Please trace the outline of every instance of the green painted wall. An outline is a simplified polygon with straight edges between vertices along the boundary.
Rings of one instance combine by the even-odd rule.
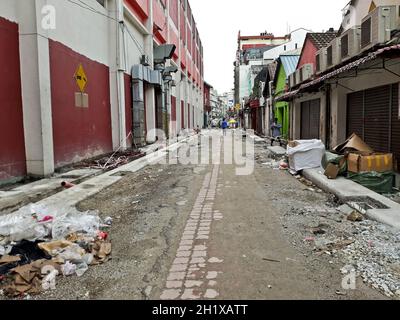
[[[275,105],[275,115],[277,119],[278,117],[278,121],[282,126],[282,135],[286,138],[288,138],[289,134],[289,106],[287,102],[277,102]],[[279,64],[278,76],[276,84],[276,98],[284,93],[286,84],[287,76],[283,67],[282,64]]]

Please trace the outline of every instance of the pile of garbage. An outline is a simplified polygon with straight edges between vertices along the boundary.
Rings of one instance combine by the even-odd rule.
[[[107,218],[103,223],[97,212],[80,212],[73,208],[49,210],[43,207],[31,205],[30,208],[25,207],[16,213],[0,217],[0,292],[7,296],[14,297],[39,294],[44,291],[55,289],[55,280],[57,276],[83,276],[90,266],[102,264],[110,259],[112,247],[106,230],[112,225],[112,218]]]
[[[331,152],[327,152],[323,161],[323,166],[325,170],[325,175],[330,179],[335,179],[339,176],[343,176],[375,192],[382,194],[392,194],[395,180],[394,169],[394,163],[393,154],[377,153],[360,138],[356,134],[352,134],[346,142],[338,146]]]
[[[335,179],[341,175],[375,192],[382,194],[392,194],[395,180],[394,169],[394,159],[393,154],[387,153],[377,153],[358,136],[353,133],[346,142],[334,148],[333,150],[327,151],[322,141],[318,140],[306,140],[292,141],[288,143],[287,151],[291,173],[294,175],[303,170],[323,167],[325,171],[325,176],[329,179]]]

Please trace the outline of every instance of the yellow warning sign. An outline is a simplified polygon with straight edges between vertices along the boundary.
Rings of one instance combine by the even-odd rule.
[[[82,64],[80,64],[75,73],[74,77],[79,88],[82,93],[83,93],[88,82],[86,74],[83,68]]]
[[[235,109],[237,110],[235,111],[240,111],[241,107],[241,105],[240,104],[236,104]]]

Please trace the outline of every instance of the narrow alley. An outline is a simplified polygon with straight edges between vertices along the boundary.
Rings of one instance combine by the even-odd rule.
[[[256,304],[302,301],[368,301],[366,308],[351,308],[357,312],[370,307],[369,301],[399,302],[400,298],[400,0],[278,1],[246,0],[234,4],[229,0],[0,0],[0,205],[0,304],[27,300],[44,303],[61,301],[121,301],[136,312],[143,306],[151,318],[189,318],[204,300],[208,314],[196,314],[214,319],[222,313],[255,319]],[[123,310],[102,305],[85,310]],[[228,302],[238,300],[242,314]],[[290,309],[297,313],[297,308],[279,307],[280,315]],[[307,316],[317,313],[307,305]]]
[[[312,191],[287,172],[269,168],[264,164],[269,161],[266,143],[257,143],[255,149],[256,164],[253,175],[237,177],[235,165],[152,165],[136,173],[124,176],[121,181],[80,203],[78,207],[81,211],[98,210],[102,217],[112,216],[114,223],[110,231],[113,247],[112,260],[101,266],[90,268],[82,278],[62,278],[57,281],[57,290],[44,292],[39,299],[189,299],[221,299],[225,300],[268,299],[387,299],[384,295],[364,284],[361,277],[357,277],[356,290],[344,291],[342,287],[343,276],[341,269],[347,265],[345,254],[341,252],[344,248],[338,243],[335,253],[317,243],[319,239],[335,238],[337,242],[350,239],[357,242],[357,236],[354,232],[358,225],[349,221],[338,212],[332,215],[338,206],[329,195],[321,191]],[[304,240],[314,235],[312,230],[320,226],[326,233],[310,243]],[[307,208],[327,207],[325,217],[316,211],[305,215]],[[190,142],[190,149],[202,148],[196,142]],[[214,130],[206,135],[220,136],[221,132]]]

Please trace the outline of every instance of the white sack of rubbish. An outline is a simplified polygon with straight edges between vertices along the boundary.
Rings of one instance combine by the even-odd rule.
[[[307,169],[319,168],[321,165],[322,159],[325,152],[325,146],[321,140],[302,140],[294,141],[289,144],[287,148],[287,152],[289,160],[290,169],[297,171],[301,171]]]

